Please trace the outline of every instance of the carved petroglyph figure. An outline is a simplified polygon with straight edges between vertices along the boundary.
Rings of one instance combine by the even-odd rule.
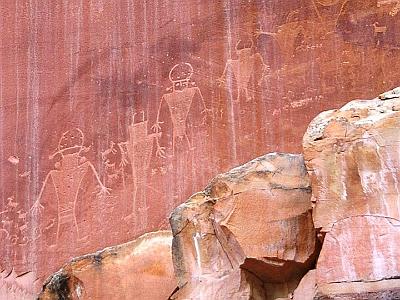
[[[386,34],[387,28],[386,26],[381,26],[380,27],[379,22],[375,22],[374,24],[373,22],[374,31],[374,35],[376,40],[376,44],[378,47],[381,43],[382,38],[383,39]]]
[[[244,40],[239,40],[236,45],[237,59],[228,59],[226,64],[222,75],[217,82],[224,83],[229,71],[232,71],[235,78],[236,79],[237,91],[236,101],[239,102],[241,94],[244,93],[247,101],[251,101],[254,97],[253,93],[249,93],[249,85],[252,77],[256,82],[258,86],[262,79],[268,68],[264,63],[262,56],[258,53],[254,51],[254,44],[251,38]],[[261,67],[262,71],[262,75],[257,79],[254,78],[254,72],[256,67]]]
[[[2,234],[5,242],[8,240],[11,244],[16,245],[25,245],[27,242],[27,228],[26,211],[21,207],[19,203],[15,201],[14,196],[12,196],[7,199],[8,201],[6,205],[5,210],[0,212],[0,234],[0,238]]]
[[[134,113],[132,122],[128,127],[129,140],[125,142],[118,143],[118,145],[122,151],[122,157],[121,161],[122,167],[128,164],[131,165],[132,174],[134,186],[132,214],[137,210],[146,210],[146,203],[137,203],[138,190],[141,190],[140,196],[141,202],[146,202],[145,191],[147,176],[147,172],[149,168],[151,160],[151,156],[153,151],[154,140],[161,137],[161,132],[152,133],[148,134],[148,120],[145,120],[144,112],[142,112],[142,120],[135,123],[135,119],[136,113]]]
[[[312,1],[314,8],[315,12],[323,25],[324,23],[328,32],[333,32],[337,25],[340,16],[342,15],[345,5],[349,0],[314,0]]]
[[[202,115],[209,111],[206,106],[201,92],[194,81],[192,81],[193,69],[192,65],[188,63],[181,63],[176,65],[169,71],[169,78],[173,86],[167,89],[168,93],[164,94],[161,99],[158,109],[156,123],[151,127],[156,134],[161,130],[160,124],[162,124],[159,119],[162,105],[164,101],[167,103],[169,109],[173,127],[173,139],[172,143],[173,153],[174,155],[176,144],[176,140],[181,140],[185,139],[191,150],[192,147],[186,131],[186,122],[194,97],[198,95],[203,106]],[[165,158],[165,149],[159,145],[159,141],[157,138],[157,155]],[[203,120],[205,120],[205,115]]]
[[[84,146],[84,135],[80,129],[76,128],[63,133],[59,141],[57,150],[48,159],[52,159],[57,156],[61,156],[61,160],[55,164],[55,170],[51,170],[47,175],[45,179],[37,200],[31,208],[32,214],[37,215],[44,207],[44,200],[54,200],[52,199],[43,199],[43,195],[46,189],[51,189],[55,192],[57,204],[57,219],[54,219],[47,227],[52,227],[57,221],[56,240],[55,244],[57,244],[62,228],[72,233],[80,240],[78,223],[76,216],[76,209],[78,194],[81,188],[83,178],[87,175],[93,175],[98,185],[98,196],[109,194],[109,189],[103,185],[97,172],[91,162],[81,155],[82,152],[86,152],[90,149]]]

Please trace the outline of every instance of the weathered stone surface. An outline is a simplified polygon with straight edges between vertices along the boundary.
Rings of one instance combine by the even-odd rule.
[[[331,231],[326,234],[317,265],[316,281],[318,286],[318,296],[322,299],[327,299],[334,296],[338,299],[349,299],[345,297],[361,297],[363,294],[376,297],[381,296],[377,299],[400,299],[400,283],[398,279],[400,275],[400,249],[399,245],[400,235],[400,220],[378,216],[355,216],[338,221],[333,227]],[[392,297],[385,298],[384,295],[391,295]]]
[[[314,269],[308,272],[301,280],[298,286],[295,290],[293,294],[293,300],[313,300],[316,293],[316,270]]]
[[[16,277],[30,271],[40,283],[69,259],[133,239],[144,233],[168,226],[167,217],[174,208],[203,187],[215,175],[270,151],[301,152],[300,140],[309,121],[320,111],[343,104],[354,98],[369,98],[398,84],[398,71],[400,67],[400,16],[396,0],[274,0],[234,1],[75,0],[61,1],[22,0],[2,0],[1,4],[0,33],[0,196],[0,261],[7,270],[15,269]],[[84,140],[69,144],[67,152],[59,142],[77,128],[83,132]],[[38,199],[39,212],[32,208]],[[193,67],[193,74],[186,67],[188,63]]]
[[[371,100],[356,100],[350,102],[340,109],[323,112],[312,121],[303,139],[305,161],[311,177],[314,204],[313,211],[314,225],[321,230],[322,250],[318,259],[316,271],[317,299],[393,299],[400,298],[400,292],[398,279],[400,275],[400,249],[399,245],[400,223],[400,150],[400,121],[398,88]]]
[[[311,177],[313,193],[313,199],[315,203],[313,214],[314,222],[316,227],[326,231],[336,222],[348,217],[362,215],[380,215],[400,219],[400,123],[400,112],[397,108],[400,104],[400,99],[396,98],[382,101],[378,99],[370,100],[358,100],[350,102],[339,110],[333,110],[322,113],[313,120],[306,133],[303,141],[305,161]]]
[[[178,280],[180,290],[174,295],[172,299],[275,299],[279,297],[287,297],[295,288],[312,263],[316,249],[316,236],[312,221],[310,199],[311,195],[310,184],[301,155],[271,153],[256,159],[242,166],[217,176],[204,191],[194,195],[186,202],[175,209],[170,218],[174,237],[172,250],[175,270]]]
[[[35,298],[35,295],[27,292],[31,289],[31,284],[35,279],[35,275],[31,272],[24,274],[17,275],[14,270],[9,271],[0,269],[1,270],[0,275],[0,299],[9,300],[31,300]]]
[[[176,281],[174,277],[171,253],[172,234],[168,231],[160,231],[146,234],[132,242],[104,249],[95,253],[74,259],[49,278],[44,286],[38,299],[45,300],[72,299],[94,299],[98,300],[121,299],[143,299],[166,300],[176,287]]]

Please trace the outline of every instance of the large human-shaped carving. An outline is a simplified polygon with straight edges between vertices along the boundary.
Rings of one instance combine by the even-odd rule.
[[[169,71],[169,78],[172,84],[172,86],[166,90],[170,91],[162,96],[158,109],[156,123],[151,127],[157,134],[161,129],[160,112],[164,101],[167,103],[172,121],[173,140],[172,141],[173,154],[175,153],[177,140],[181,141],[186,140],[190,150],[192,147],[187,132],[186,124],[189,112],[193,101],[197,94],[200,99],[203,109],[201,113],[205,114],[208,110],[205,104],[201,91],[194,81],[192,81],[193,69],[192,65],[188,63],[181,63],[176,65]],[[159,145],[159,139],[157,139],[157,155],[161,157],[165,157],[165,149]]]
[[[102,195],[109,194],[109,189],[105,187],[101,181],[99,176],[92,163],[83,156],[81,152],[85,152],[90,149],[84,146],[84,134],[80,129],[76,128],[63,133],[59,141],[58,146],[54,154],[48,158],[52,159],[59,155],[60,159],[55,165],[55,169],[50,171],[47,175],[40,191],[38,198],[31,209],[32,213],[36,215],[48,205],[55,205],[50,201],[56,201],[56,206],[57,216],[46,220],[46,224],[42,224],[43,231],[48,231],[56,232],[50,235],[55,238],[49,244],[59,244],[60,235],[63,231],[63,238],[70,238],[76,241],[83,241],[86,237],[81,235],[76,212],[78,196],[83,189],[88,187],[83,186],[84,177],[92,176],[97,184],[97,189],[98,195]]]
[[[254,44],[252,38],[238,40],[236,47],[237,59],[228,59],[223,72],[221,76],[218,80],[220,83],[225,82],[229,72],[233,72],[234,77],[236,81],[237,93],[236,98],[236,102],[240,102],[240,96],[244,93],[246,101],[251,101],[254,97],[254,92],[250,92],[249,87],[252,78],[257,85],[259,85],[268,68],[264,63],[262,56],[257,52],[254,51]],[[256,77],[257,69],[261,70],[258,77]]]
[[[133,116],[132,122],[128,127],[128,131],[129,137],[128,141],[119,143],[118,144],[122,152],[122,163],[125,164],[129,163],[131,166],[133,182],[134,186],[133,197],[132,214],[134,214],[136,210],[143,211],[147,211],[146,195],[145,195],[147,176],[147,172],[150,166],[152,151],[153,153],[154,140],[161,137],[161,132],[153,133],[148,134],[148,120],[145,120],[144,112],[142,112],[142,120],[135,123],[135,118],[136,112]],[[140,224],[146,223],[145,216],[142,221],[140,219]]]

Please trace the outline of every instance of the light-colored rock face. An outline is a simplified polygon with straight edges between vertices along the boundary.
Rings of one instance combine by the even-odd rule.
[[[174,264],[179,283],[180,291],[174,295],[175,299],[218,299],[213,297],[213,291],[218,290],[219,299],[225,299],[229,294],[235,299],[273,299],[287,296],[294,288],[311,263],[315,250],[315,233],[311,217],[310,184],[301,155],[271,153],[216,177],[204,191],[193,196],[185,203],[181,205],[172,213],[170,220],[174,235],[173,250]],[[247,271],[257,276],[250,276]]]
[[[398,98],[382,101],[377,99],[366,101],[352,101],[340,109],[322,113],[310,124],[303,141],[305,161],[312,179],[313,198],[315,205],[313,213],[315,226],[326,231],[337,221],[347,217],[361,215],[380,215],[400,219],[400,102]]]
[[[372,290],[377,293],[384,293],[398,289],[397,296],[400,297],[400,286],[397,280],[392,280],[399,277],[400,271],[400,249],[399,245],[400,235],[400,221],[386,217],[372,216],[358,216],[356,217],[350,217],[337,222],[333,227],[331,231],[326,234],[317,265],[317,283],[320,294],[334,295],[351,294],[357,295],[353,288],[360,283],[365,283],[364,292],[368,291],[367,287],[369,283],[375,283]],[[386,282],[391,282],[393,289],[388,288],[389,284]]]
[[[293,300],[313,300],[316,292],[316,270],[314,269],[308,272],[302,279],[293,294]]]
[[[315,227],[322,230],[323,243],[316,270],[317,299],[390,299],[400,298],[400,287],[398,279],[400,275],[400,248],[398,243],[400,235],[400,101],[395,91],[380,95],[380,99],[352,101],[340,109],[323,112],[312,121],[304,137],[303,144],[305,161],[311,178],[313,194],[313,215]]]
[[[88,255],[75,259],[49,278],[39,298],[43,300],[56,300],[66,296],[71,297],[66,299],[94,299],[98,300],[121,299],[143,299],[166,300],[176,287],[171,256],[171,247],[172,237],[170,231],[161,231],[144,235],[134,241],[118,246],[107,248],[94,254]]]

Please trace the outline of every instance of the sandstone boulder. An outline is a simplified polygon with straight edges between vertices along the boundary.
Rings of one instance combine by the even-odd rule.
[[[358,100],[350,102],[340,109],[323,112],[312,121],[304,137],[303,144],[305,161],[310,174],[315,205],[313,215],[315,226],[326,232],[335,222],[348,217],[362,215],[379,215],[399,219],[400,211],[400,101],[397,97],[383,101],[378,99],[370,100]]]
[[[108,248],[101,251],[74,259],[48,279],[38,299],[44,300],[69,299],[94,299],[98,300],[121,299],[167,299],[177,285],[174,277],[171,256],[171,247],[172,237],[170,231],[160,231],[146,234],[132,242]]]
[[[317,290],[316,299],[400,299],[399,279],[400,271],[400,248],[398,244],[400,219],[400,101],[395,91],[383,94],[377,99],[352,101],[340,109],[323,112],[312,121],[304,137],[303,143],[305,160],[311,179],[313,194],[313,215],[315,227],[321,231],[320,237],[323,241],[322,249],[317,263],[315,279]]]
[[[313,300],[316,293],[316,270],[314,269],[308,272],[302,279],[293,294],[293,300]]]
[[[400,299],[400,282],[399,278],[400,270],[400,249],[399,245],[400,235],[400,220],[378,216],[357,216],[347,218],[335,223],[331,231],[326,234],[318,262],[316,280],[318,287],[318,299],[330,299],[334,297],[338,299],[355,299],[354,297],[362,297],[357,299]]]
[[[271,153],[256,159],[242,166],[217,176],[204,191],[194,195],[185,203],[176,208],[170,217],[170,221],[174,236],[172,249],[175,272],[178,279],[179,290],[170,299],[274,299],[287,296],[294,290],[301,278],[310,268],[316,252],[316,241],[311,212],[311,193],[309,179],[301,155]]]

